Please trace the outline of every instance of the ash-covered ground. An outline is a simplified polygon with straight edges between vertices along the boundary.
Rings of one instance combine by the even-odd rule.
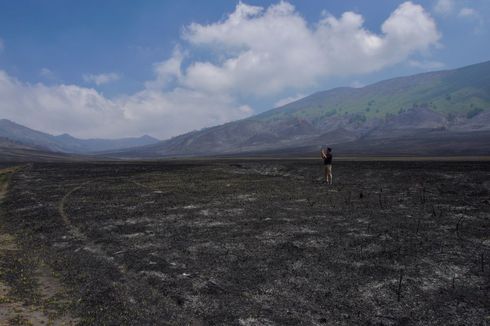
[[[84,325],[332,325],[372,324],[381,325],[484,325],[489,322],[490,256],[490,164],[486,162],[335,162],[333,186],[322,183],[323,170],[320,162],[309,160],[212,160],[152,163],[56,164],[41,163],[26,165],[12,176],[9,190],[2,208],[1,225],[19,240],[21,248],[45,261],[68,289],[72,303],[69,310]]]

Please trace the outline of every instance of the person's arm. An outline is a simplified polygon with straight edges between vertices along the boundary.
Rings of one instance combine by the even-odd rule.
[[[321,150],[321,156],[324,160],[326,157],[326,155],[323,148]]]

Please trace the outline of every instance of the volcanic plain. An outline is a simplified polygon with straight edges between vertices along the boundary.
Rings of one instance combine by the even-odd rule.
[[[487,162],[401,161],[337,161],[333,167],[334,185],[322,183],[322,165],[313,160],[267,160],[223,159],[120,163],[29,163],[10,171],[8,188],[1,204],[0,223],[3,235],[15,242],[16,251],[0,257],[0,279],[8,290],[4,297],[34,303],[43,302],[57,318],[83,325],[485,325],[490,322],[490,166]],[[39,270],[39,261],[49,271],[63,295],[58,295],[58,306],[52,307],[31,293],[39,283],[30,271]],[[23,274],[33,282],[23,282],[19,276]],[[6,308],[8,303],[0,301],[0,311]],[[17,320],[24,320],[20,311]]]

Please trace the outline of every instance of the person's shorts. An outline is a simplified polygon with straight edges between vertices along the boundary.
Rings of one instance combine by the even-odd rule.
[[[327,173],[331,174],[332,172],[332,166],[331,164],[327,164],[326,166],[325,164],[325,169],[326,173]]]

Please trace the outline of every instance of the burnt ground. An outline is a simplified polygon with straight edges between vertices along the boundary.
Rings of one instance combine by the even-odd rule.
[[[286,161],[221,160],[150,163],[62,164],[37,163],[25,166],[12,176],[0,221],[4,229],[17,239],[22,249],[45,262],[65,287],[71,301],[66,307],[82,325],[361,325],[485,325],[489,322],[490,254],[490,164],[486,162],[337,162],[334,166],[334,186],[321,183],[322,168],[317,161],[306,160]]]
[[[0,222],[0,325],[63,325],[67,326],[77,324],[78,320],[70,315],[69,307],[72,303],[69,293],[51,268],[43,261],[42,257],[20,247],[19,242],[12,233],[6,231],[4,224]],[[21,166],[0,168],[0,219],[3,219],[2,203],[8,188],[10,178]]]

